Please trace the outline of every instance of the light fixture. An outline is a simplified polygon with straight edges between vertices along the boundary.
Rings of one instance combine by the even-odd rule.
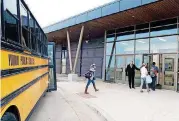
[[[84,41],[87,43],[90,41],[88,40]]]

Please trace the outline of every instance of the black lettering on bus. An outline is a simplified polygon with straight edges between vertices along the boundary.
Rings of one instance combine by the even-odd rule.
[[[8,55],[9,61],[9,66],[15,66],[19,65],[19,56],[14,55],[10,54]]]

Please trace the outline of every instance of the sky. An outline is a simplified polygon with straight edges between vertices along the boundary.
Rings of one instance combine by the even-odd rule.
[[[90,9],[92,9],[99,6],[110,2],[115,0],[25,0],[28,6],[35,17],[36,19],[39,23],[42,28],[48,26],[57,22],[63,20],[67,18],[78,14],[86,11]]]

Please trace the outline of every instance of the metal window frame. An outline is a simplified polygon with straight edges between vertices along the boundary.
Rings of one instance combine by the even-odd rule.
[[[53,47],[53,65],[49,65],[49,68],[53,68],[54,74],[54,88],[52,89],[48,89],[48,91],[56,91],[57,89],[57,84],[56,71],[56,57],[55,53],[56,55],[55,47],[55,43],[53,42],[49,42],[48,45],[52,45]]]
[[[133,55],[134,57],[134,63],[135,61],[135,57],[136,55],[140,55],[142,54],[140,53],[136,53],[136,41],[142,39],[149,39],[149,51],[150,52],[146,53],[147,55],[164,54],[177,54],[179,57],[179,52],[178,50],[177,53],[172,52],[170,53],[150,53],[151,47],[151,40],[152,38],[161,37],[173,36],[177,36],[178,47],[176,48],[179,50],[179,16],[175,17],[173,17],[173,18],[177,18],[177,23],[172,24],[168,24],[160,26],[155,27],[151,27],[151,23],[154,22],[156,22],[154,21],[148,22],[149,24],[149,28],[140,29],[136,29],[137,24],[136,26],[135,24],[135,28],[134,31],[135,37],[134,39],[120,40],[119,41],[115,40],[110,42],[105,41],[105,48],[104,46],[105,52],[104,56],[105,60],[105,66],[104,64],[105,69],[105,73],[104,76],[106,81],[106,75],[108,66],[107,68],[106,66],[106,57],[115,56],[115,57],[118,56],[124,56]],[[107,55],[106,52],[106,45],[107,43],[111,43],[123,41],[128,41],[130,40],[134,40],[134,54],[116,54],[115,52],[115,55]],[[156,28],[161,27],[170,26],[173,25],[177,25],[177,33],[175,34],[165,35],[155,36],[151,36],[151,28]],[[136,31],[141,30],[146,30],[144,29],[149,29],[149,37],[136,38]],[[177,91],[179,91],[179,87],[178,80],[176,80],[177,85],[176,89],[177,87]],[[173,19],[171,18],[166,18],[168,19],[156,20],[157,21],[163,21],[161,20]],[[107,38],[107,34],[105,32],[105,38]],[[113,35],[115,34],[116,36],[116,32],[109,35]],[[116,67],[116,58],[115,60],[115,69]],[[178,59],[177,62],[177,67],[179,63],[178,64]],[[118,29],[119,28],[115,28],[114,30]],[[144,53],[141,55],[145,54],[145,53]],[[129,25],[128,27],[130,27]],[[178,78],[178,75],[177,76]]]
[[[36,55],[43,56],[47,56],[47,52],[46,51],[43,55],[42,50],[43,50],[42,47],[39,49],[41,49],[41,53],[38,52],[36,48],[35,51],[32,47],[33,43],[32,40],[32,36],[33,38],[36,43],[36,39],[37,40],[41,42],[40,45],[42,46],[46,46],[44,48],[48,49],[47,48],[47,37],[46,35],[35,18],[26,4],[23,0],[16,0],[17,17],[14,16],[17,21],[18,41],[18,42],[12,40],[8,40],[8,42],[5,38],[5,26],[4,9],[4,0],[1,0],[1,23],[2,33],[2,37],[1,39],[7,43],[18,46],[19,47],[23,50],[27,50],[31,52]],[[28,26],[27,28],[22,26],[21,19],[21,4],[22,4],[24,8],[25,8],[27,12],[28,22]],[[22,34],[21,32],[23,27],[24,28],[28,31],[28,39],[27,41],[29,45],[27,46],[29,47],[23,47],[22,44],[21,36]],[[32,20],[33,19],[34,22],[33,23],[34,31],[35,29],[35,23],[37,24],[39,31],[43,36],[43,38],[39,37],[41,38],[37,39],[37,35],[35,34],[35,30],[33,33],[30,29],[30,16]]]

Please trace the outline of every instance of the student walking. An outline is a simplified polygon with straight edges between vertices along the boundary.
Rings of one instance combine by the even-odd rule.
[[[148,72],[146,68],[147,65],[143,63],[143,64],[140,70],[141,72],[141,81],[140,90],[141,88],[140,92],[143,92],[143,85],[145,82],[146,86],[148,93],[150,91],[148,85],[147,80],[146,82],[146,78],[148,74]]]
[[[100,91],[96,88],[95,79],[95,68],[96,68],[95,64],[93,64],[90,66],[90,70],[85,74],[85,76],[88,80],[85,90],[85,94],[90,94],[88,92],[88,88],[90,84],[91,83],[92,83],[95,90],[96,91]]]

